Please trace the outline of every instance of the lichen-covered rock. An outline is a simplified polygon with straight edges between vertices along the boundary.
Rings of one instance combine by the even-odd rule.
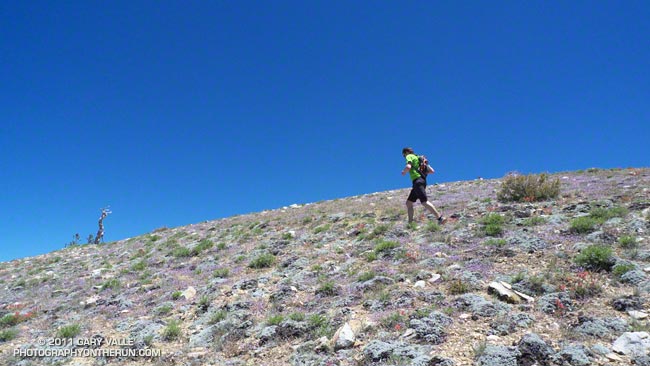
[[[477,359],[475,365],[478,366],[518,366],[517,360],[522,355],[516,347],[509,347],[488,345],[483,352]]]
[[[394,357],[411,360],[409,364],[426,365],[430,365],[431,359],[429,355],[430,351],[429,347],[417,345],[413,345],[401,342],[395,343],[389,343],[377,340],[373,340],[364,348],[363,352],[366,359],[370,361],[376,362]]]
[[[622,275],[620,279],[622,283],[628,283],[634,285],[638,285],[648,279],[648,277],[645,272],[644,272],[640,270],[631,270]]]
[[[444,329],[452,323],[452,319],[438,312],[434,312],[424,318],[411,320],[410,327],[415,330],[417,337],[433,344],[441,344],[444,340],[446,333]]]
[[[518,360],[519,366],[531,366],[535,365],[546,366],[551,365],[552,357],[555,353],[551,347],[536,334],[532,333],[527,333],[520,341],[517,346],[520,353]]]
[[[490,328],[489,335],[495,335],[504,336],[510,334],[514,332],[519,328],[527,328],[534,323],[534,319],[529,315],[525,313],[519,313],[512,315],[507,315],[497,318],[490,323]]]
[[[462,311],[471,311],[473,315],[480,317],[491,317],[509,312],[512,306],[504,304],[491,302],[480,296],[473,294],[464,294],[453,300],[452,304],[458,309]]]
[[[629,329],[629,327],[624,319],[616,318],[610,318],[602,319],[586,317],[578,317],[578,323],[573,326],[573,330],[581,334],[601,338],[623,333]]]
[[[546,241],[536,236],[521,232],[507,239],[508,243],[515,246],[519,247],[523,251],[528,253],[532,253],[546,249],[549,245]]]
[[[614,299],[611,303],[613,308],[617,310],[622,312],[626,312],[630,310],[642,310],[644,302],[642,298],[638,296],[631,295],[627,295],[619,298]]]
[[[571,345],[564,348],[559,352],[558,352],[554,358],[556,363],[563,366],[588,366],[592,365],[591,361],[589,357],[590,351],[581,345]]]
[[[570,297],[568,293],[564,292],[557,293],[552,293],[544,296],[539,299],[537,303],[540,310],[547,314],[552,314],[558,312],[567,311],[571,311],[573,307],[573,301]]]

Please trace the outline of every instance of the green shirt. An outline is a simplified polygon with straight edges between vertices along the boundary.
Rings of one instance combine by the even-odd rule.
[[[413,181],[421,177],[421,175],[418,170],[420,165],[418,156],[414,154],[410,154],[406,156],[406,162],[411,165],[411,168],[409,172],[411,180]]]

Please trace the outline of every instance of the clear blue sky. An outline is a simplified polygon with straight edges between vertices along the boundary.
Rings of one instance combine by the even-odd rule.
[[[100,208],[110,204],[113,214],[106,219],[106,242],[139,235],[163,226],[172,227],[298,203],[306,203],[410,186],[409,179],[399,174],[404,165],[400,150],[406,145],[430,156],[438,182],[501,177],[508,171],[535,172],[650,165],[650,4],[640,1],[277,1],[5,1],[0,3],[0,261],[61,249],[76,232],[84,238],[96,231]]]

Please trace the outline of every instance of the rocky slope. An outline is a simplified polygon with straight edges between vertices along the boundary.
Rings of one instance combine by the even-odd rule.
[[[431,222],[417,205],[418,225],[407,225],[404,205],[407,189],[290,207],[170,229],[162,228],[141,236],[108,244],[70,247],[45,255],[0,263],[0,365],[513,365],[650,365],[647,315],[650,261],[650,169],[593,170],[555,174],[561,181],[561,195],[556,199],[542,202],[502,203],[495,198],[502,180],[480,180],[440,184],[427,188],[433,203],[451,217],[442,228]],[[160,357],[137,354],[62,355],[61,350],[106,350],[110,349],[159,350]],[[26,357],[27,349],[44,355]]]

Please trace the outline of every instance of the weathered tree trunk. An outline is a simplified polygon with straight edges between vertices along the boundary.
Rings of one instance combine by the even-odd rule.
[[[98,244],[103,240],[104,232],[104,228],[103,221],[111,212],[108,208],[104,208],[103,207],[101,216],[100,216],[98,224],[99,224],[99,228],[97,234],[95,238],[94,244]]]

